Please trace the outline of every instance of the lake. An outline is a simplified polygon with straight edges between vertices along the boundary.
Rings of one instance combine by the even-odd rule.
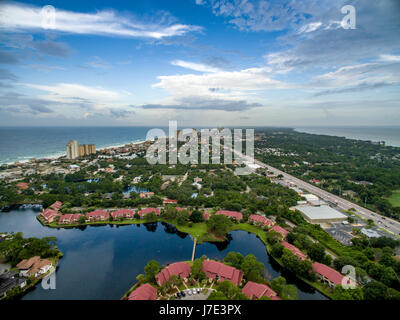
[[[191,259],[193,241],[189,235],[177,231],[175,227],[164,223],[153,223],[138,225],[113,226],[109,225],[67,229],[55,229],[42,226],[36,218],[38,211],[29,208],[12,210],[8,212],[0,212],[0,232],[23,232],[25,237],[39,237],[54,236],[58,238],[57,245],[64,255],[58,265],[56,276],[56,290],[44,290],[39,284],[24,296],[24,300],[64,299],[111,300],[120,299],[125,292],[136,282],[136,276],[143,272],[144,267],[148,261],[153,259],[162,264]],[[299,289],[299,297],[303,300],[308,299],[317,300],[326,299],[323,295],[281,268],[268,254],[262,241],[253,234],[243,231],[234,231],[229,234],[228,241],[221,243],[204,243],[196,246],[196,258],[206,255],[210,258],[224,258],[229,251],[241,252],[244,256],[251,253],[255,255],[259,261],[264,263],[266,276],[271,279],[281,275],[285,277],[290,284],[294,284]]]

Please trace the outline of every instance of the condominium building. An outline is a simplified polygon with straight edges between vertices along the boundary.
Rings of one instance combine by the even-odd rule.
[[[76,140],[70,140],[66,145],[66,158],[69,159],[75,159],[79,156],[78,141]]]

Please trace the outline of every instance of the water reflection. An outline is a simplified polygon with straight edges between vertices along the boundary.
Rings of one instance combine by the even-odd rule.
[[[161,265],[178,261],[189,260],[192,254],[193,242],[190,236],[177,230],[174,226],[166,223],[148,223],[141,225],[101,225],[77,227],[69,229],[57,229],[44,227],[37,221],[36,216],[38,212],[32,209],[19,210],[0,213],[0,232],[5,231],[23,232],[25,237],[37,237],[54,236],[58,238],[57,245],[64,254],[59,264],[56,275],[56,290],[43,290],[40,285],[23,297],[28,300],[41,299],[118,299],[135,283],[137,275],[143,272],[143,268],[149,260],[157,260]],[[234,231],[229,234],[227,240],[223,242],[199,244],[196,248],[196,258],[206,255],[211,258],[223,259],[229,251],[238,251],[245,255],[252,253],[264,264],[268,278],[274,278],[280,275],[284,276],[288,283],[295,284],[299,290],[300,299],[324,299],[323,296],[291,274],[285,271],[268,255],[262,242],[254,235],[244,231]]]

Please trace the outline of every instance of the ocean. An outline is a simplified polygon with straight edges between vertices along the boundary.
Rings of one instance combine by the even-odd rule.
[[[147,132],[152,128],[149,127],[6,127],[0,128],[0,164],[26,161],[32,158],[48,158],[57,157],[65,155],[65,145],[70,140],[77,140],[79,144],[96,144],[97,149],[126,144],[126,143],[137,142],[145,140]]]
[[[385,145],[391,146],[400,147],[400,126],[394,127],[347,127],[343,126],[341,127],[296,127],[294,131],[314,134],[318,134],[334,136],[345,137],[349,139],[376,141],[385,141]]]
[[[143,141],[151,127],[2,127],[0,130],[0,164],[19,162],[27,161],[32,158],[48,158],[57,157],[65,155],[65,145],[70,140],[78,140],[78,144],[96,144],[96,149],[122,145],[127,143]],[[295,131],[317,134],[322,134],[338,136],[343,136],[347,138],[377,141],[385,141],[387,145],[400,146],[400,127],[296,127]],[[168,133],[168,128],[162,128],[164,132]]]

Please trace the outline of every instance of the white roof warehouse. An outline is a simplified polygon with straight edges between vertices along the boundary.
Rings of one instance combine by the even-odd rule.
[[[347,216],[332,208],[326,205],[320,206],[296,206],[295,209],[299,210],[307,221],[311,223],[337,222],[346,220]]]

